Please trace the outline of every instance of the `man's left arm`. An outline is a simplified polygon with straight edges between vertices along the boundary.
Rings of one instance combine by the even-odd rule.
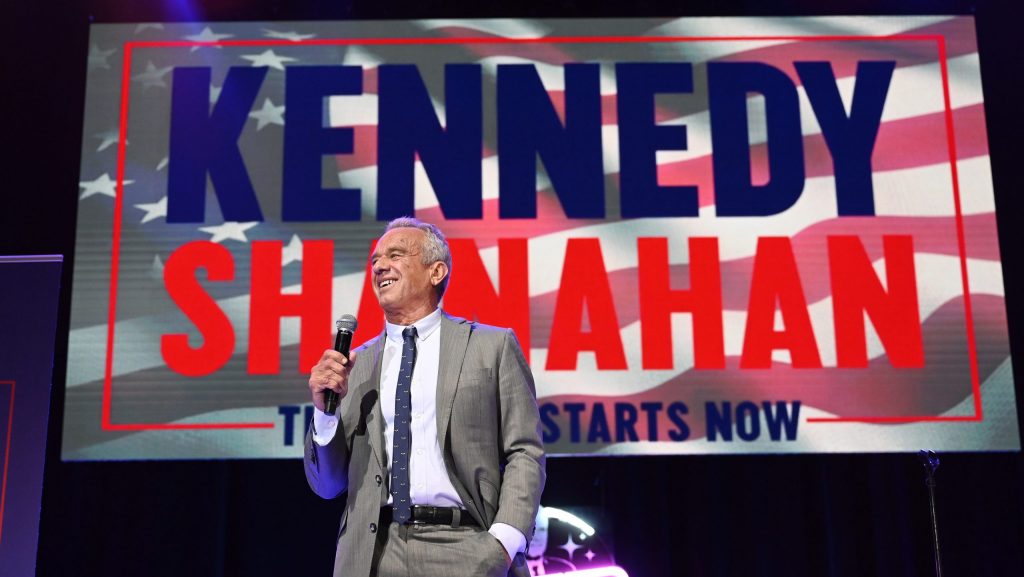
[[[539,413],[534,382],[531,371],[513,332],[507,329],[504,336],[498,371],[498,379],[501,423],[500,438],[505,465],[501,486],[497,513],[490,531],[505,547],[510,556],[525,548],[527,536],[531,536],[545,481],[545,455],[541,437]]]

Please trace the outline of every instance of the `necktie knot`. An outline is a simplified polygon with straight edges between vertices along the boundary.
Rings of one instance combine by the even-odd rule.
[[[403,329],[403,337],[406,341],[410,340],[415,340],[417,336],[417,330],[415,326],[411,326]]]

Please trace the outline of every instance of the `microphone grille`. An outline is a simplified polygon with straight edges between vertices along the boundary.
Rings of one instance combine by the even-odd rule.
[[[338,318],[336,322],[337,331],[343,331],[354,332],[357,327],[357,319],[353,315],[345,314]]]

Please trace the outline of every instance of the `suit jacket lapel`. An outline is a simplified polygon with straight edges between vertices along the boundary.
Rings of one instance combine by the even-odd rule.
[[[367,432],[372,450],[378,461],[382,470],[388,470],[385,462],[384,439],[384,420],[382,414],[380,402],[380,381],[382,369],[382,356],[386,336],[383,332],[372,345],[364,353],[372,363],[372,372],[369,383],[377,392],[377,398],[373,405],[367,425]]]
[[[441,447],[444,448],[458,382],[469,341],[471,324],[463,320],[455,321],[442,311],[440,354],[436,396],[436,407],[438,440]]]

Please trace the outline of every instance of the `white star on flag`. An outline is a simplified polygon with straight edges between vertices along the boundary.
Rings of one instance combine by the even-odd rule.
[[[244,232],[260,223],[256,222],[249,222],[243,223],[232,221],[217,226],[203,227],[199,228],[200,231],[205,232],[212,235],[211,241],[217,243],[230,239],[242,242],[249,242]]]
[[[119,132],[116,128],[108,131],[94,134],[94,137],[102,141],[101,142],[96,151],[99,152],[105,150],[119,141]]]
[[[316,37],[316,34],[302,34],[292,31],[282,32],[269,29],[263,29],[264,35],[270,38],[288,40],[296,42]]]
[[[342,65],[360,65],[366,68],[371,68],[379,66],[382,62],[380,59],[375,57],[374,55],[358,46],[353,45],[346,48],[343,59]]]
[[[153,263],[151,267],[150,274],[151,278],[158,281],[163,281],[164,266],[163,262],[157,254],[154,258]]]
[[[571,560],[575,551],[583,547],[580,545],[576,544],[574,540],[572,539],[572,535],[568,535],[566,544],[559,546],[568,553],[569,559]]]
[[[114,198],[116,195],[116,182],[110,178],[108,173],[104,173],[103,175],[92,181],[80,181],[79,185],[82,189],[82,193],[79,199],[84,199],[96,194],[100,194]],[[128,185],[134,182],[133,180],[124,180],[124,186]]]
[[[294,233],[289,243],[282,249],[282,267],[286,266],[292,262],[302,261],[302,249],[303,247],[301,239]]]
[[[220,34],[214,33],[210,27],[206,27],[198,34],[185,36],[185,39],[196,42],[217,42],[223,39],[230,38],[234,36],[233,34]],[[192,46],[189,52],[193,52],[202,47],[199,46]],[[218,49],[222,48],[219,46],[211,46]]]
[[[283,71],[285,62],[292,62],[297,61],[297,59],[285,56],[278,56],[271,48],[260,54],[246,55],[242,55],[241,58],[251,61],[253,67],[267,66],[278,70]]]
[[[97,44],[92,44],[90,50],[88,57],[88,67],[90,70],[99,68],[108,69],[110,68],[107,58],[113,54],[117,49],[101,50]]]
[[[158,68],[149,60],[145,72],[133,76],[133,80],[143,83],[144,89],[154,86],[163,87],[167,86],[164,80],[164,76],[171,71],[173,67],[168,67]]]
[[[135,207],[146,212],[141,221],[141,223],[146,223],[161,217],[167,217],[167,203],[168,199],[166,194],[162,199],[154,203],[134,204]]]
[[[283,115],[285,110],[285,106],[275,106],[269,98],[266,98],[261,109],[250,113],[249,117],[258,120],[257,131],[261,130],[266,126],[270,124],[284,125]]]

